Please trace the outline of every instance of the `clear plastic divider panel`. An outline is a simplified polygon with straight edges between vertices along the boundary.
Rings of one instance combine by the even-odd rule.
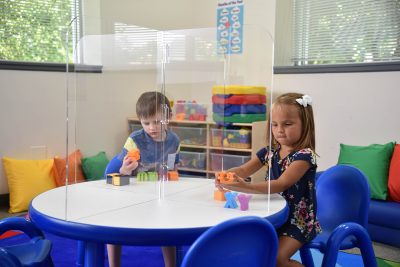
[[[267,116],[270,105],[272,88],[273,41],[271,35],[262,28],[250,25],[242,25],[240,37],[234,29],[222,38],[220,28],[207,28],[165,31],[161,33],[160,39],[165,63],[160,65],[158,69],[159,86],[168,98],[172,106],[171,118],[166,128],[180,138],[180,148],[177,165],[172,169],[168,169],[168,177],[164,180],[163,195],[166,198],[192,201],[198,204],[219,201],[221,193],[214,185],[214,178],[244,164],[256,156],[256,152],[267,145]],[[265,167],[248,177],[243,177],[248,183],[264,182],[267,170]],[[264,207],[269,203],[265,194],[261,198],[265,200]],[[241,46],[238,52],[238,42]]]
[[[66,151],[69,156],[68,169],[75,168],[74,172],[68,171],[67,185],[58,189],[65,197],[58,205],[58,216],[69,221],[107,225],[107,220],[97,220],[97,214],[110,214],[110,220],[125,209],[143,202],[157,200],[160,196],[159,180],[163,179],[163,171],[169,162],[163,155],[170,152],[163,141],[169,140],[169,135],[164,131],[169,119],[169,104],[163,96],[163,89],[158,80],[158,69],[165,61],[160,40],[160,31],[144,27],[114,22],[98,21],[86,18],[86,24],[101,25],[101,34],[86,34],[77,40],[74,52],[67,61],[74,63],[68,70],[66,90],[67,100],[66,110],[67,126]],[[180,143],[171,141],[177,152]]]

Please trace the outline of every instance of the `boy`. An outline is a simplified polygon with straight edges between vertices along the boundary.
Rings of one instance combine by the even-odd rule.
[[[174,132],[167,130],[165,126],[162,128],[161,119],[169,119],[171,116],[171,109],[169,101],[162,93],[151,91],[142,94],[139,98],[136,105],[136,113],[141,122],[143,129],[134,132],[128,137],[122,150],[118,157],[123,163],[120,169],[120,174],[135,175],[139,172],[146,171],[154,171],[158,172],[161,168],[160,163],[166,163],[169,169],[174,169],[179,160],[178,156],[180,141],[178,137]],[[120,267],[121,246],[113,245],[108,244],[107,247],[110,267]],[[164,262],[166,267],[174,267],[176,263],[176,251],[175,247],[162,247]],[[137,148],[140,152],[140,161],[128,156],[128,152]]]

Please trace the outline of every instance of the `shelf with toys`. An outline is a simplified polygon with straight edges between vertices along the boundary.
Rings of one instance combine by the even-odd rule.
[[[266,121],[261,121],[250,123],[234,123],[228,127],[224,127],[218,126],[215,122],[187,120],[171,120],[168,127],[177,134],[181,140],[180,161],[178,168],[180,173],[189,173],[193,175],[208,178],[214,178],[214,174],[219,171],[228,169],[242,164],[249,160],[264,145]],[[134,117],[129,117],[128,122],[130,132],[141,129],[140,120]],[[261,172],[252,177],[258,179],[265,174]]]

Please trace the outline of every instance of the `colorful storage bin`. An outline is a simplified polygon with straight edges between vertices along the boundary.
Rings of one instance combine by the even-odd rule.
[[[266,88],[259,86],[248,86],[231,85],[227,86],[213,86],[212,90],[213,94],[212,98],[213,106],[213,119],[217,124],[226,125],[234,123],[250,123],[256,121],[261,121],[266,120],[267,109],[265,104],[266,102]]]

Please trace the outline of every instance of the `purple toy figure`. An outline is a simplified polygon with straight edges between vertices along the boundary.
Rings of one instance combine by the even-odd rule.
[[[248,205],[250,200],[252,196],[252,195],[239,194],[237,197],[240,204],[240,210],[244,211],[247,210],[248,210],[249,206]]]

